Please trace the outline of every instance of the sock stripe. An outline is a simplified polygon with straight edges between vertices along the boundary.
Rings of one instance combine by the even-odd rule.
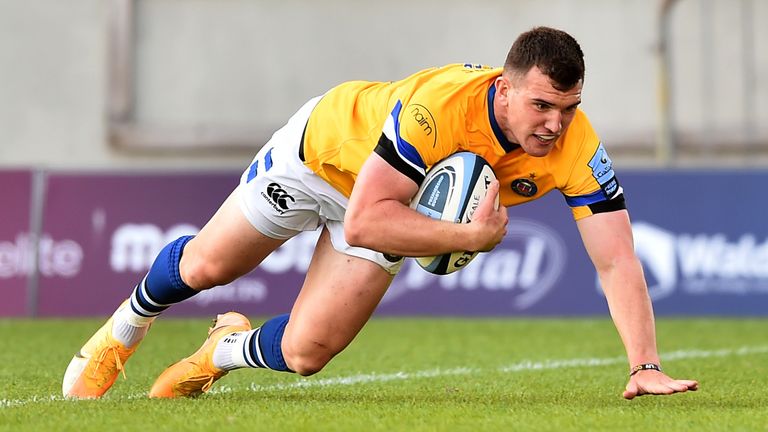
[[[146,283],[146,276],[139,285],[137,285],[131,298],[131,307],[139,315],[150,317],[158,315],[168,308],[168,305],[161,305],[155,301],[152,300],[147,290]]]
[[[166,304],[161,304],[152,298],[152,296],[149,292],[147,285],[147,277],[145,276],[140,285],[140,292],[143,301],[144,300],[150,305],[148,306],[153,306],[159,308],[166,308],[170,305]]]
[[[130,303],[131,309],[135,314],[145,318],[150,318],[156,316],[158,316],[160,313],[151,314],[143,309],[139,307],[134,304],[134,300],[132,297]]]
[[[129,303],[131,308],[134,313],[140,316],[150,318],[159,314],[146,309],[141,305],[140,296],[139,292],[141,288],[141,283],[135,287],[130,297],[130,301]]]
[[[271,369],[265,360],[264,360],[261,348],[260,339],[261,331],[261,327],[255,331],[251,342],[249,345],[253,349],[249,350],[256,353],[258,363],[262,364],[264,368]]]
[[[254,334],[259,332],[259,328],[256,331],[248,332],[246,336],[245,340],[243,344],[243,357],[248,366],[252,368],[263,368],[264,366],[255,361],[252,356],[249,348],[251,344],[251,341],[254,336]]]
[[[141,303],[136,297],[132,296],[130,304],[133,311],[140,315],[147,317],[151,317],[156,316],[163,312],[165,308],[158,310],[148,310],[147,308],[143,307]]]
[[[145,278],[140,284],[136,286],[130,298],[130,305],[133,312],[140,316],[147,317],[153,317],[158,315],[167,308],[159,308],[153,307],[146,302],[142,295]]]

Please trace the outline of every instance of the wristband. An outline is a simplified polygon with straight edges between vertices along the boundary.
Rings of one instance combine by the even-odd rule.
[[[643,363],[645,364],[640,364],[631,368],[629,376],[631,377],[637,373],[642,370],[655,370],[661,372],[661,368],[660,365],[653,363]]]

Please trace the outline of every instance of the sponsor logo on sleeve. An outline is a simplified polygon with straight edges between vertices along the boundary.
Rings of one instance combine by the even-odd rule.
[[[620,188],[613,169],[613,164],[602,143],[600,143],[588,165],[591,168],[593,176],[608,197],[613,197]]]
[[[424,139],[418,141],[429,143],[434,147],[436,146],[437,136],[437,127],[436,122],[432,114],[425,106],[418,104],[409,104],[403,112],[403,119],[401,125],[404,129],[408,140],[412,142],[416,136]]]

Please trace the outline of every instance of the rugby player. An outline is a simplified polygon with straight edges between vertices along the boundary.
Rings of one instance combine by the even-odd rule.
[[[601,282],[612,317],[626,351],[630,373],[623,396],[628,399],[645,394],[669,394],[698,389],[697,381],[673,379],[662,371],[656,345],[654,317],[640,262],[634,253],[631,226],[622,189],[609,156],[580,106],[585,72],[582,49],[573,37],[557,29],[538,27],[520,35],[512,46],[502,69],[461,63],[423,70],[401,80],[389,82],[347,81],[306,103],[266,143],[243,173],[239,184],[197,236],[185,236],[171,242],[158,255],[149,272],[107,322],[83,346],[66,369],[63,395],[78,398],[100,398],[112,385],[154,321],[167,308],[205,290],[231,282],[253,270],[280,245],[302,231],[322,229],[301,290],[289,314],[277,316],[254,328],[246,317],[233,311],[219,316],[199,350],[163,371],[152,387],[148,396],[168,398],[200,395],[231,370],[242,368],[263,368],[308,376],[318,372],[350,343],[367,322],[406,257],[431,256],[457,251],[490,251],[506,235],[507,207],[535,200],[556,188],[565,198]],[[431,165],[458,151],[472,151],[490,162],[499,180],[493,183],[470,223],[460,224],[430,219],[408,207]],[[494,209],[496,195],[502,204]]]

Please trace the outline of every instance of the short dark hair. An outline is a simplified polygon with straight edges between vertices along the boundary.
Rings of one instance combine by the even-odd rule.
[[[546,27],[536,27],[531,30],[521,34],[513,44],[507,56],[503,72],[521,76],[526,74],[532,67],[536,66],[553,82],[553,86],[559,90],[567,90],[573,88],[579,81],[584,79],[584,73],[585,69],[582,51],[577,41],[567,33],[557,29]]]

